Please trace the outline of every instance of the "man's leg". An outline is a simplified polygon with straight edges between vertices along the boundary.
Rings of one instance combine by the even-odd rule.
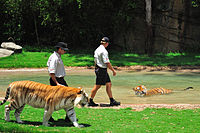
[[[98,90],[101,86],[102,85],[95,85],[92,90],[91,92],[91,96],[89,102],[89,106],[98,106],[98,104],[94,103],[94,101],[93,100]]]
[[[110,99],[110,106],[116,106],[120,105],[120,102],[118,102],[113,98],[111,88],[112,84],[113,83],[109,82],[107,83],[106,84],[106,91],[108,95],[108,96]]]
[[[93,99],[95,96],[98,90],[101,86],[102,85],[95,85],[92,90],[91,93],[91,98]]]
[[[112,85],[111,82],[107,82],[109,83],[106,83],[106,91],[109,98],[113,98],[111,88]]]

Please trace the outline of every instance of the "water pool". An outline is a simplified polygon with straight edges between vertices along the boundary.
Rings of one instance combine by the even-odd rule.
[[[198,104],[200,101],[200,89],[199,85],[200,77],[200,72],[169,72],[165,71],[145,72],[121,71],[117,71],[117,76],[113,77],[111,72],[109,72],[113,84],[112,89],[113,94],[114,98],[122,103],[127,104],[157,104],[155,103],[174,104],[183,103],[187,104],[191,103],[192,104]],[[25,70],[27,71],[9,70],[0,70],[0,97],[5,97],[5,91],[9,83],[15,81],[26,80],[30,80],[46,84],[49,84],[49,78],[47,70],[37,71],[38,70],[33,71]],[[65,79],[70,87],[83,87],[89,95],[91,90],[93,87],[95,81],[95,77],[94,73],[92,69],[66,69],[67,75]],[[142,84],[149,88],[161,87],[174,90],[173,94],[163,95],[159,95],[147,97],[140,97],[136,96],[132,90],[132,88]],[[95,97],[94,101],[100,103],[107,103],[109,102],[104,85],[97,93],[96,97]],[[186,87],[193,86],[194,90],[183,91]]]

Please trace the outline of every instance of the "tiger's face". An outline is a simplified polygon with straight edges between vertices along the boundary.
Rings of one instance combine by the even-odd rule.
[[[79,94],[77,96],[75,100],[75,103],[73,104],[78,105],[78,104],[82,107],[83,107],[88,104],[88,94],[83,90],[81,90]]]
[[[135,95],[137,95],[141,96],[146,95],[147,89],[144,85],[139,85],[141,86],[138,86],[132,89],[135,91]]]

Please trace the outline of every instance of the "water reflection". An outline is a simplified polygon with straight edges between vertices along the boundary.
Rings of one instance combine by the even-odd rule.
[[[175,72],[134,72],[118,71],[117,76],[113,77],[111,72],[110,75],[113,85],[112,89],[114,98],[123,103],[133,104],[154,103],[166,103],[170,104],[181,103],[199,103],[200,99],[200,89],[199,85],[200,77],[200,73],[194,73],[196,72],[191,73],[189,72],[185,73]],[[5,91],[9,83],[14,81],[25,80],[30,80],[46,84],[49,84],[49,77],[47,71],[24,71],[26,72],[20,71],[9,71],[3,72],[5,71],[0,71],[0,97],[5,97]],[[67,70],[67,75],[65,78],[69,86],[76,87],[83,87],[89,95],[95,81],[95,76],[92,70]],[[134,95],[132,88],[142,84],[148,88],[163,87],[168,89],[172,89],[174,91],[172,94],[164,95],[160,95],[148,97],[139,97]],[[98,92],[94,100],[101,103],[108,103],[109,101],[104,86]],[[190,86],[194,87],[194,90],[184,91],[183,90]]]

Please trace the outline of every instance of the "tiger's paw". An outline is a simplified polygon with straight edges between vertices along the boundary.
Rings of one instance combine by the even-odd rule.
[[[10,121],[10,115],[9,106],[7,105],[5,105],[5,113],[4,117],[5,115],[5,120],[8,121]]]
[[[80,125],[76,122],[73,122],[73,124],[75,127],[82,128],[84,127],[84,125]]]
[[[18,116],[15,114],[16,119],[17,123],[23,123],[23,122],[20,118],[18,114]]]
[[[6,114],[5,115],[5,121],[9,121],[8,122],[10,121],[10,116]]]
[[[19,120],[18,119],[17,123],[21,124],[25,123],[23,121]]]
[[[43,122],[43,126],[45,126],[49,127],[51,125],[47,123],[49,122],[45,122],[44,124]]]
[[[83,125],[79,125],[78,128],[82,128],[86,126]]]
[[[9,117],[5,117],[5,121],[9,122],[10,120],[10,118]]]

